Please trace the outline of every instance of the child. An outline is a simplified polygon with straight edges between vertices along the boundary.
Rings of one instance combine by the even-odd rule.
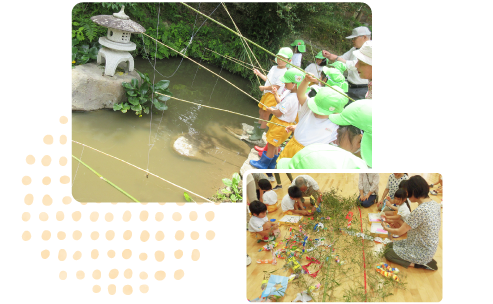
[[[269,221],[266,214],[267,210],[267,206],[263,203],[257,200],[254,201],[249,204],[249,209],[252,215],[249,222],[249,231],[259,233],[263,240],[268,240],[270,235],[274,233],[278,229],[278,225]]]
[[[392,196],[387,196],[383,202],[381,201],[377,203],[377,208],[378,208],[383,211],[384,211],[384,209],[388,210],[390,208],[386,208],[386,202],[389,201],[391,205],[392,204],[395,204],[393,199],[390,197],[395,197],[395,194],[397,190],[402,189],[406,190],[407,179],[404,179],[399,183],[398,188],[399,189],[395,190],[394,194],[389,194]],[[406,203],[408,204],[410,210],[409,199],[407,199]],[[408,175],[406,174],[405,174],[406,176]],[[384,194],[385,196],[385,191]]]
[[[280,80],[285,83],[285,88],[292,92],[284,98],[276,107],[267,108],[267,112],[274,114],[271,119],[269,125],[269,129],[267,135],[267,143],[268,141],[267,151],[263,153],[259,161],[250,160],[250,164],[254,167],[260,169],[274,169],[279,155],[279,151],[278,147],[288,138],[291,132],[286,132],[285,128],[295,123],[298,109],[298,90],[297,86],[303,81],[304,73],[295,69],[291,69],[286,72]],[[306,85],[304,89],[306,92]],[[271,123],[276,123],[275,125]]]
[[[340,61],[336,61],[328,65],[328,67],[334,68],[338,69],[343,75],[346,70],[346,64]]]
[[[270,182],[266,179],[261,179],[258,183],[260,190],[260,202],[263,202],[267,207],[267,211],[269,212],[273,212],[277,210],[278,208],[277,199],[278,201],[277,193],[272,190],[272,186]]]
[[[311,74],[306,74],[297,91],[297,95],[300,108],[298,112],[299,118],[299,123],[295,126],[290,126],[286,128],[286,132],[294,131],[294,135],[282,152],[278,159],[287,158],[292,158],[295,154],[306,146],[316,143],[331,143],[337,139],[337,132],[338,126],[328,119],[329,115],[335,113],[341,113],[349,99],[330,88],[319,88],[318,92],[314,98],[308,98],[305,94],[309,82],[315,80]],[[342,92],[342,88],[334,87],[337,91]]]
[[[306,50],[306,47],[303,40],[296,40],[290,45],[293,47],[293,51],[292,62],[291,64],[298,67],[301,67],[302,55]]]
[[[302,194],[301,190],[296,186],[292,186],[288,188],[288,194],[286,194],[281,203],[282,211],[287,214],[308,215],[312,213],[310,211],[306,210],[306,206],[301,202]],[[314,205],[312,208],[312,212],[316,211]]]
[[[315,57],[315,63],[312,63],[305,68],[305,72],[310,73],[314,75],[318,78],[321,79],[321,73],[323,68],[327,63],[326,64],[326,59],[327,58],[323,57],[322,52],[319,52]],[[314,84],[319,84],[319,80],[315,80]]]
[[[279,50],[276,56],[284,59],[282,60],[276,60],[277,66],[272,67],[266,77],[256,69],[253,70],[255,74],[265,81],[264,86],[259,86],[259,90],[263,91],[263,95],[258,106],[260,119],[268,120],[270,113],[266,111],[266,107],[272,107],[277,105],[272,89],[275,88],[281,93],[283,93],[279,89],[283,87],[283,84],[280,79],[287,70],[286,68],[286,64],[283,60],[290,62],[293,55],[293,53],[290,48],[284,47]],[[262,121],[255,125],[252,135],[248,139],[254,141],[261,139],[266,127],[267,123],[268,122]]]
[[[405,188],[400,188],[395,192],[394,197],[393,203],[398,206],[393,206],[389,200],[386,201],[386,206],[393,211],[385,211],[384,213],[386,218],[392,218],[395,214],[395,210],[397,213],[403,219],[409,215],[410,215],[410,206],[407,200],[407,192]],[[391,224],[392,228],[400,228],[395,224]],[[398,235],[393,235],[394,238],[401,237]]]

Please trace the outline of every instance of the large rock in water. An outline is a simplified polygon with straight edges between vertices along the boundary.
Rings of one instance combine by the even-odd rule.
[[[104,70],[104,66],[92,63],[76,66],[72,71],[72,110],[79,111],[88,111],[109,108],[113,109],[113,104],[122,102],[127,100],[124,89],[122,85],[123,82],[130,82],[134,78],[138,79],[140,84],[141,80],[140,77],[135,70],[128,73],[117,72],[113,77],[107,76],[103,76]]]

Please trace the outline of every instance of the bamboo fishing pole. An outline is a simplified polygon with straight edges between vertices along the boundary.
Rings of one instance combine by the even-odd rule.
[[[252,96],[245,92],[235,85],[211,70],[204,66],[198,63],[189,57],[174,49],[167,45],[148,35],[142,32],[141,34],[142,34],[148,37],[162,45],[174,51],[179,54],[183,57],[190,60],[191,61],[207,70],[225,81],[233,86],[252,99],[261,104],[265,107],[267,108],[267,106],[261,102],[257,100]]]
[[[273,56],[278,58],[278,60],[281,60],[289,64],[289,62],[285,60],[280,57],[278,57],[273,53],[264,48],[256,43],[243,36],[217,21],[205,15],[199,11],[190,6],[185,3],[182,2],[180,3],[187,7],[200,14],[210,20],[221,26],[235,34],[241,37],[247,41],[261,49],[267,53]],[[338,93],[342,95],[352,101],[354,101],[355,100],[342,92],[339,91],[335,89],[330,85],[315,77],[313,77],[322,83],[326,86],[329,87]],[[302,69],[296,66],[292,65],[292,67],[297,69],[305,74],[307,73]]]
[[[263,121],[286,128],[287,126],[279,124],[266,120],[244,114],[239,113],[223,109],[209,106],[193,102],[181,99],[167,95],[160,93],[156,91],[155,93],[159,95],[165,96],[173,99],[196,105],[207,108],[218,110],[230,113],[235,114],[246,117],[256,119],[254,120],[259,120]]]

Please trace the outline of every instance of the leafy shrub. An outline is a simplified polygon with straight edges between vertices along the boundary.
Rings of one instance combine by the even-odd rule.
[[[98,52],[100,47],[99,43],[94,43],[90,45],[86,44],[79,45],[79,40],[75,38],[72,41],[72,66],[84,64],[92,60],[96,60]]]

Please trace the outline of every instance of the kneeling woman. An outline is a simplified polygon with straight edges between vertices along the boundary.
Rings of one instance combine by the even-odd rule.
[[[387,245],[387,250],[385,254],[386,259],[407,268],[409,267],[422,268],[432,270],[438,270],[437,264],[433,257],[436,252],[439,241],[439,232],[441,224],[441,209],[439,204],[434,201],[428,196],[429,186],[422,176],[413,176],[408,181],[406,186],[408,195],[410,202],[418,202],[418,207],[403,219],[391,220],[386,220],[390,223],[396,223],[401,226],[398,228],[391,228],[384,224],[384,229],[392,234],[401,235],[407,232],[407,239],[396,241]]]

